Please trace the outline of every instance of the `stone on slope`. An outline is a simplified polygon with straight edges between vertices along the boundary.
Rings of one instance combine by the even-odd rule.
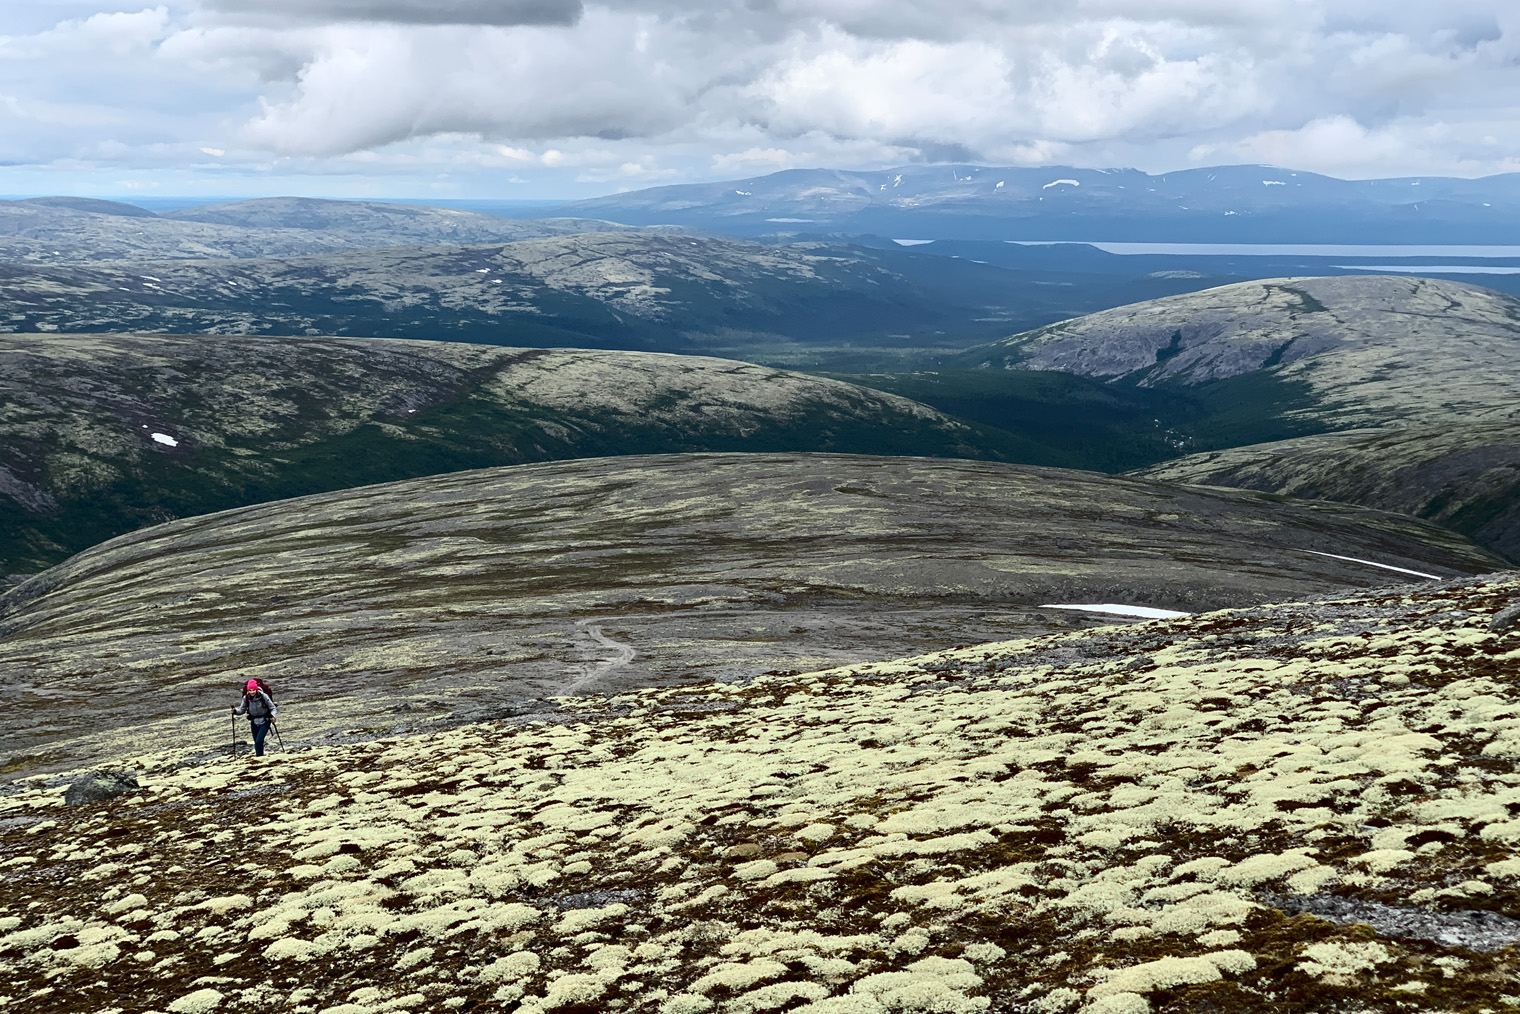
[[[137,791],[141,788],[135,774],[129,771],[111,770],[99,770],[80,775],[70,783],[64,795],[64,803],[70,807],[95,802],[99,802]]]

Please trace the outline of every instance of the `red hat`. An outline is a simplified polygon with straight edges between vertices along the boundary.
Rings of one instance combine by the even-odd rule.
[[[253,693],[259,691],[258,681],[250,678],[245,685],[245,693]]]

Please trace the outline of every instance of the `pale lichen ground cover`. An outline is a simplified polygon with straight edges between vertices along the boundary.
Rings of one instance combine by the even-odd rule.
[[[1129,653],[1104,652],[1103,629],[822,672],[562,701],[561,723],[471,725],[418,736],[169,771],[133,757],[146,791],[99,805],[66,809],[56,780],[30,781],[0,809],[0,1008],[29,1012],[267,1010],[335,1014],[436,1010],[735,1012],[798,1010],[819,1014],[1196,1010],[1500,1010],[1520,1008],[1520,630],[1491,630],[1489,617],[1520,595],[1520,575],[1511,574],[1313,604],[1266,607],[1128,627]],[[1416,918],[1414,936],[1300,913],[1328,899]]]

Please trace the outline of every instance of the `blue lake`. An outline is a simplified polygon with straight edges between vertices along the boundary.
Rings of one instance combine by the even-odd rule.
[[[1119,255],[1270,256],[1348,257],[1353,258],[1370,257],[1391,258],[1416,257],[1436,259],[1453,258],[1520,258],[1520,245],[1373,245],[1309,244],[1226,244],[1087,242],[1081,244]],[[1006,240],[1011,244],[1027,246],[1061,245],[1050,241],[1028,241]],[[916,245],[925,241],[898,241],[904,245]]]

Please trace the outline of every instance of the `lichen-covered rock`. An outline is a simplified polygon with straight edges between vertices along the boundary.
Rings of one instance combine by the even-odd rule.
[[[116,770],[98,770],[79,776],[70,783],[65,792],[64,801],[70,806],[102,801],[137,791],[141,787],[133,772]]]
[[[1489,629],[1496,631],[1507,631],[1520,624],[1520,602],[1515,602],[1497,611],[1491,618],[1489,622]]]

